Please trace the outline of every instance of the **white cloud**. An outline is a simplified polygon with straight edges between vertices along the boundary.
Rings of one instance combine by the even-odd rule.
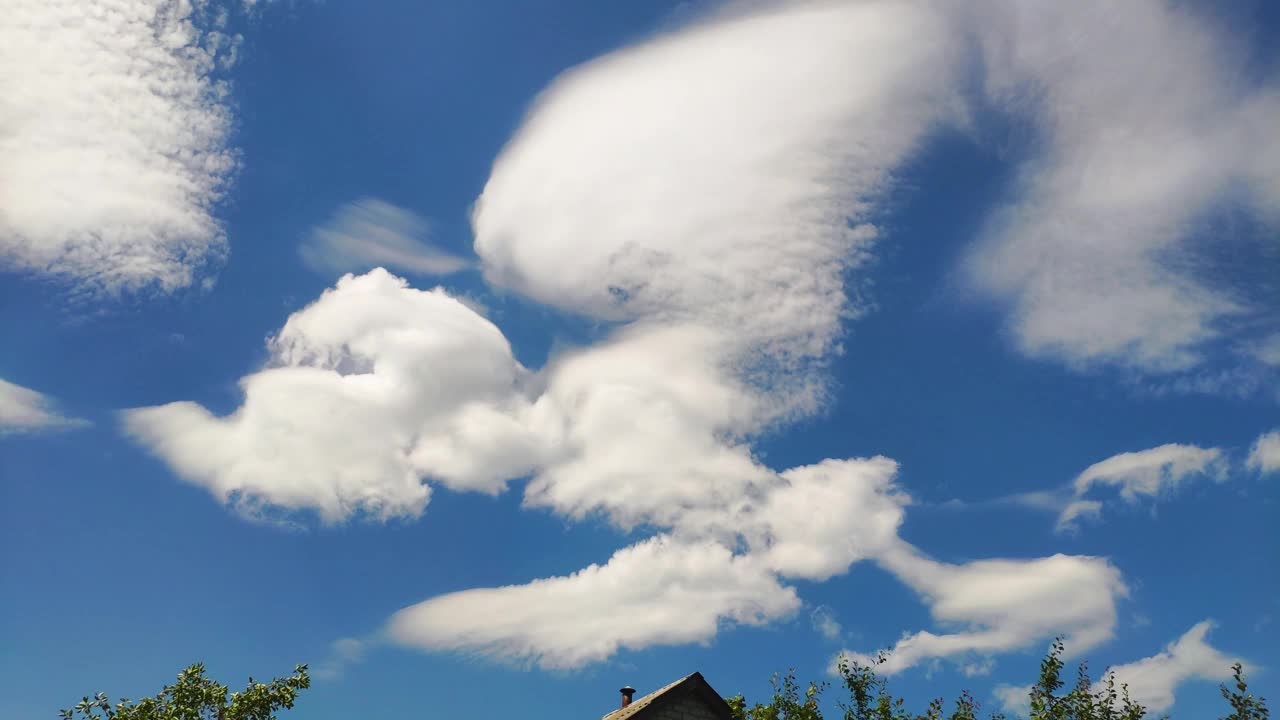
[[[1260,435],[1253,444],[1247,460],[1247,466],[1264,474],[1280,471],[1280,428]]]
[[[1024,717],[1029,716],[1030,708],[1030,702],[1029,695],[1033,686],[1016,686],[1005,684],[999,684],[993,690],[993,694],[1004,711],[1017,717]]]
[[[879,669],[890,675],[935,658],[960,659],[1022,649],[1056,636],[1062,636],[1070,654],[1083,653],[1114,636],[1117,600],[1128,595],[1119,570],[1103,558],[1059,555],[1033,559],[989,559],[954,565],[930,559],[906,543],[899,543],[877,558],[881,565],[919,593],[929,604],[932,617],[942,625],[960,629],[940,635],[926,630],[907,634],[892,647],[888,659]],[[868,653],[845,651],[844,656],[866,663],[872,658]]]
[[[950,56],[958,39],[948,35],[943,18],[919,4],[871,2],[855,4],[809,3],[700,24],[606,56],[563,74],[539,99],[522,128],[499,156],[474,213],[475,245],[488,279],[549,304],[602,319],[683,321],[732,330],[773,363],[803,362],[832,351],[848,308],[841,275],[860,262],[875,235],[875,203],[889,186],[892,171],[919,146],[929,131],[955,115]]]
[[[794,588],[780,583],[781,578],[823,578],[848,571],[848,566],[893,541],[905,498],[891,487],[896,465],[882,458],[825,462],[818,466],[795,468],[774,477],[758,502],[734,502],[716,508],[706,502],[686,504],[688,511],[661,517],[670,531],[618,551],[604,566],[591,566],[569,576],[541,579],[522,585],[462,591],[433,598],[398,612],[388,624],[387,635],[397,643],[434,650],[453,650],[536,663],[549,668],[573,667],[605,659],[622,648],[709,641],[724,623],[758,624],[790,615],[801,606]],[[839,632],[833,617],[822,630]],[[813,499],[807,504],[796,502],[805,496]]]
[[[618,551],[607,564],[522,585],[475,589],[428,599],[395,615],[386,631],[397,643],[568,667],[608,657],[621,648],[709,640],[724,622],[755,623],[787,615],[800,605],[787,579],[825,580],[863,559],[897,557],[895,573],[932,598],[938,619],[974,626],[958,636],[917,635],[918,655],[948,655],[928,638],[978,654],[1021,646],[1061,630],[1084,646],[1109,636],[1121,585],[1115,569],[1095,557],[981,561],[958,567],[932,562],[896,538],[907,498],[892,486],[897,464],[885,458],[831,460],[779,472],[760,464],[749,443],[757,434],[819,407],[826,396],[822,365],[840,349],[841,322],[864,309],[846,298],[842,280],[864,258],[877,232],[872,222],[893,174],[935,127],[958,117],[954,77],[961,40],[929,4],[872,3],[778,7],[696,25],[573,69],[549,87],[498,160],[473,214],[476,248],[487,280],[557,307],[619,324],[604,340],[562,354],[535,374],[519,366],[498,329],[443,291],[417,291],[382,270],[348,278],[289,321],[273,343],[270,367],[245,377],[243,406],[224,419],[188,402],[126,413],[128,429],[187,478],[244,507],[312,508],[332,522],[359,512],[379,517],[421,514],[433,481],[457,490],[500,492],[511,479],[529,476],[524,502],[574,519],[598,514],[622,529],[651,528],[659,535]],[[1006,601],[972,589],[988,581],[1008,586]]]
[[[1149,713],[1160,713],[1173,706],[1176,688],[1185,681],[1195,679],[1221,681],[1231,677],[1231,666],[1237,659],[1226,655],[1209,645],[1204,639],[1214,624],[1207,620],[1195,625],[1162,652],[1134,662],[1109,668],[1115,674],[1117,685],[1127,684],[1131,699],[1147,707]]]
[[[339,319],[345,298],[369,297],[341,287],[291,320],[293,344],[306,340],[321,351],[273,356],[273,367],[245,378],[246,406],[222,421],[187,403],[131,413],[130,427],[178,469],[226,498],[237,494],[290,508],[315,507],[334,520],[366,505],[415,515],[425,502],[424,475],[459,489],[501,490],[506,480],[535,471],[525,501],[575,517],[602,510],[623,528],[646,522],[671,527],[675,514],[740,502],[776,476],[753,459],[746,438],[779,420],[818,406],[823,376],[811,371],[836,349],[841,319],[848,311],[841,279],[875,231],[847,220],[868,218],[892,171],[951,107],[940,55],[948,45],[939,17],[911,5],[782,8],[668,35],[569,72],[546,92],[496,165],[474,212],[476,244],[487,277],[549,303],[630,323],[599,344],[564,355],[520,388],[524,374],[491,324],[451,306],[441,318],[412,291],[371,275],[345,281],[403,296],[359,312],[387,330],[351,359],[339,358],[366,329]],[[448,340],[450,352],[423,351],[471,324],[486,327],[481,362],[471,363],[467,338]],[[402,367],[380,359],[392,352],[413,358]],[[765,44],[786,50],[768,61],[757,50]],[[866,65],[852,80],[846,71],[850,62]],[[216,439],[222,453],[198,450]],[[450,373],[465,373],[468,382],[450,383]]]
[[[731,519],[755,549],[759,549],[767,565],[786,577],[821,581],[845,572],[852,563],[879,556],[898,545],[897,530],[904,517],[903,507],[910,499],[896,490],[892,482],[897,470],[897,464],[883,457],[865,460],[825,460],[819,464],[789,469],[781,474],[784,484],[771,488],[753,514],[739,513]]]
[[[1205,637],[1214,624],[1207,620],[1197,624],[1158,654],[1129,663],[1108,668],[1107,673],[1115,672],[1116,688],[1127,685],[1131,699],[1147,708],[1148,713],[1162,713],[1174,705],[1176,688],[1188,680],[1198,679],[1220,681],[1230,677],[1232,664],[1237,661],[1207,644]],[[1029,694],[1032,686],[1014,686],[1001,684],[992,691],[1005,711],[1026,717],[1029,713]]]
[[[660,535],[619,551],[604,565],[591,565],[569,576],[545,579],[519,586],[467,590],[440,596],[401,610],[389,622],[388,633],[400,642],[434,650],[462,650],[505,659],[537,663],[546,668],[574,667],[609,657],[620,649],[707,641],[724,622],[754,625],[793,613],[801,606],[793,588],[782,587],[771,573],[752,557],[736,556],[717,543],[685,543]]]
[[[328,657],[313,670],[319,679],[335,680],[341,677],[347,668],[364,660],[370,645],[369,641],[352,637],[344,637],[331,643]]]
[[[896,538],[908,498],[892,484],[898,466],[886,458],[830,460],[777,473],[759,464],[731,431],[752,426],[768,394],[748,388],[714,364],[714,337],[680,325],[636,325],[598,345],[567,353],[537,375],[521,368],[498,329],[441,290],[417,291],[382,269],[363,276],[347,276],[312,305],[294,314],[271,342],[270,366],[243,379],[244,405],[221,419],[192,402],[126,411],[125,428],[184,477],[252,513],[274,507],[316,510],[325,521],[340,521],[356,513],[379,518],[420,515],[428,500],[431,480],[457,490],[499,492],[510,479],[531,475],[524,501],[574,518],[601,512],[620,527],[649,526],[665,534],[620,551],[606,566],[523,585],[468,591],[423,601],[389,624],[391,640],[431,649],[454,649],[563,667],[601,659],[621,648],[710,639],[721,622],[756,623],[790,614],[798,601],[783,579],[825,580],[863,559],[895,557],[894,571],[930,597],[964,596],[969,574],[984,587],[1008,574],[1007,608],[941,602],[934,612],[943,621],[990,625],[958,643],[977,652],[1022,646],[1057,628],[1090,643],[1109,632],[1117,589],[1103,560],[1057,557],[1033,561],[988,561],[955,567],[930,562]],[[675,629],[638,620],[628,630],[589,635],[558,632],[563,623],[600,624],[607,618],[590,615],[615,581],[635,591],[637,618],[661,617]],[[689,588],[694,569],[721,582],[719,591],[644,592],[630,580],[641,568],[677,588]],[[1041,583],[1019,595],[1022,581]]]
[[[320,272],[363,272],[376,267],[385,267],[416,274],[433,275],[449,274],[468,268],[470,262],[429,245],[430,228],[425,220],[411,211],[375,198],[366,197],[342,206],[327,223],[312,230],[298,250],[308,266]]]
[[[979,506],[1015,506],[1056,513],[1056,530],[1060,532],[1077,532],[1082,521],[1100,519],[1106,502],[1096,496],[1101,489],[1113,488],[1126,503],[1134,504],[1145,498],[1152,499],[1171,494],[1192,478],[1206,477],[1216,482],[1223,482],[1228,478],[1229,460],[1221,449],[1171,443],[1142,451],[1121,453],[1089,466],[1068,484],[1048,490],[1026,492],[998,497],[974,503],[958,500],[947,501],[944,507],[965,508]]]
[[[67,417],[57,412],[53,400],[38,392],[0,379],[0,435],[12,433],[73,427],[86,425],[87,421]]]
[[[293,315],[270,344],[270,366],[241,380],[245,403],[228,417],[216,417],[197,404],[185,402],[127,411],[122,415],[128,432],[171,465],[180,476],[251,512],[270,507],[317,510],[325,521],[336,522],[360,512],[383,518],[420,515],[431,493],[421,478],[430,474],[449,486],[491,492],[500,490],[508,477],[519,475],[527,461],[520,457],[520,437],[506,444],[502,433],[513,421],[493,408],[512,401],[526,371],[512,358],[510,346],[496,327],[442,290],[418,291],[381,269],[360,277],[346,276],[314,303]],[[440,449],[450,443],[467,447],[467,460],[457,460]]]
[[[992,0],[978,5],[974,23],[985,56],[987,95],[1017,115],[1030,116],[1042,134],[1043,147],[1018,176],[1012,200],[996,214],[969,259],[966,273],[974,286],[1012,305],[1012,333],[1021,351],[1060,359],[1074,366],[1112,364],[1156,372],[1184,370],[1201,364],[1204,344],[1231,335],[1232,320],[1264,316],[1268,309],[1194,271],[1201,218],[1238,187],[1269,217],[1280,207],[1280,156],[1270,138],[1280,119],[1280,92],[1273,76],[1261,87],[1242,82],[1242,58],[1231,36],[1187,6],[1156,1],[1044,3]]]
[[[810,621],[814,630],[827,640],[837,640],[841,635],[843,630],[832,609],[828,606],[823,605],[815,608],[810,612]]]
[[[231,125],[226,86],[214,77],[219,61],[230,57],[239,40],[209,27],[203,10],[176,0],[17,0],[6,5],[6,21],[0,31],[0,116],[6,118],[0,139],[0,265],[21,271],[45,273],[68,280],[86,291],[112,293],[148,287],[168,291],[191,284],[201,270],[220,261],[226,250],[222,227],[211,213],[237,163],[227,143]]]
[[[1120,497],[1129,503],[1135,503],[1142,497],[1154,497],[1174,491],[1190,477],[1205,476],[1219,482],[1226,479],[1227,461],[1220,449],[1170,443],[1143,451],[1122,453],[1089,466],[1072,483],[1073,499],[1062,509],[1056,525],[1059,531],[1075,529],[1077,520],[1087,517],[1099,517],[1103,505],[1100,501],[1083,499],[1085,495],[1095,488],[1112,487],[1118,490]]]

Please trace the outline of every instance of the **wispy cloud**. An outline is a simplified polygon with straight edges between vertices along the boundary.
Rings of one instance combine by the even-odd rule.
[[[227,248],[222,227],[212,213],[238,162],[228,144],[232,123],[227,86],[216,78],[221,62],[231,59],[240,39],[216,28],[220,15],[198,3],[159,0],[84,2],[76,0],[17,0],[6,5],[6,21],[0,31],[0,113],[6,120],[0,143],[0,264],[14,270],[51,274],[91,293],[115,293],[149,287],[167,292],[191,284],[204,269],[219,263]]]
[[[961,667],[983,668],[986,656],[1023,648],[1059,635],[1063,636],[1070,653],[1079,655],[1112,638],[1117,617],[1116,602],[1129,594],[1118,569],[1103,558],[1059,555],[1033,559],[989,559],[954,565],[933,560],[906,543],[898,543],[876,558],[879,563],[918,593],[929,604],[931,616],[943,626],[965,628],[940,635],[926,630],[907,634],[894,645],[880,671],[890,675],[933,659],[965,660]],[[842,656],[870,664],[872,653],[845,650]]]
[[[325,680],[336,680],[342,677],[348,668],[364,660],[371,644],[370,640],[352,637],[343,637],[331,643],[328,656],[313,669],[317,678]]]
[[[1016,116],[1030,118],[1041,131],[1044,143],[1023,168],[1007,206],[995,213],[965,269],[973,286],[1010,303],[1010,328],[1017,347],[1028,354],[1059,359],[1076,368],[1112,364],[1160,374],[1197,368],[1206,360],[1205,347],[1219,340],[1237,343],[1275,309],[1274,302],[1219,285],[1215,274],[1198,272],[1197,253],[1214,254],[1219,243],[1197,222],[1228,194],[1242,190],[1245,202],[1270,217],[1280,205],[1280,156],[1269,137],[1280,120],[1280,86],[1273,75],[1259,84],[1241,82],[1243,56],[1234,50],[1232,38],[1192,6],[1146,0],[1118,4],[1098,1],[1017,5],[993,0],[971,4],[987,68],[986,93]],[[1261,246],[1232,252],[1265,252]]]
[[[836,618],[833,608],[824,605],[814,608],[810,613],[810,623],[814,630],[827,640],[836,640],[842,635],[842,626]]]
[[[68,428],[89,425],[87,421],[62,415],[56,410],[55,403],[48,397],[36,391],[0,379],[0,435],[15,433]]]
[[[1120,498],[1129,503],[1136,503],[1141,497],[1152,498],[1174,491],[1189,478],[1204,477],[1220,482],[1226,480],[1228,464],[1224,453],[1216,448],[1201,448],[1193,445],[1167,444],[1158,447],[1136,452],[1121,453],[1089,466],[1072,483],[1072,498],[1060,512],[1057,523],[1058,531],[1076,530],[1081,519],[1099,516],[1103,506],[1101,501],[1084,497],[1092,490],[1103,486],[1118,490]]]
[[[1003,710],[1015,717],[1029,717],[1030,705],[1030,694],[1033,688],[1029,685],[1018,686],[1001,683],[993,688],[993,694]]]
[[[1147,707],[1150,713],[1161,713],[1174,705],[1176,687],[1187,681],[1195,679],[1221,681],[1230,678],[1232,664],[1239,659],[1224,654],[1207,643],[1206,636],[1213,627],[1212,621],[1206,620],[1195,625],[1160,653],[1137,661],[1108,668],[1115,673],[1117,685],[1126,685],[1133,700]]]
[[[366,197],[342,206],[324,225],[314,228],[299,248],[300,255],[308,266],[320,272],[340,274],[348,272],[363,272],[376,267],[384,267],[414,274],[440,275],[453,273],[470,267],[468,261],[438,249],[429,243],[430,227],[426,220],[411,211],[375,198]]]
[[[1013,494],[972,502],[955,499],[942,503],[942,507],[960,509],[1009,506],[1051,512],[1058,516],[1055,528],[1058,532],[1077,532],[1083,521],[1099,519],[1109,501],[1104,491],[1113,490],[1126,504],[1136,504],[1143,500],[1158,500],[1174,493],[1188,481],[1197,478],[1206,478],[1216,482],[1224,482],[1228,477],[1230,462],[1227,454],[1219,448],[1202,448],[1194,445],[1171,443],[1144,450],[1117,454],[1089,466],[1070,482],[1054,488]]]
[[[1190,680],[1204,680],[1221,681],[1230,677],[1232,664],[1238,660],[1210,646],[1206,640],[1207,634],[1214,626],[1212,621],[1206,620],[1195,625],[1161,652],[1132,662],[1108,668],[1102,677],[1114,672],[1117,689],[1126,686],[1131,699],[1147,708],[1148,713],[1162,713],[1173,706],[1177,687]],[[994,694],[1005,711],[1023,717],[1029,715],[1029,697],[1032,687],[1001,684],[994,688]]]

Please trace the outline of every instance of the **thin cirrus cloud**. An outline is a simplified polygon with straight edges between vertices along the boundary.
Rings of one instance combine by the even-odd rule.
[[[1114,672],[1116,687],[1126,686],[1131,699],[1147,708],[1149,713],[1161,713],[1173,706],[1177,687],[1190,680],[1222,681],[1230,677],[1230,666],[1238,660],[1211,646],[1205,638],[1214,625],[1212,621],[1206,620],[1195,625],[1159,653],[1136,661],[1108,668],[1103,676]],[[1005,711],[1024,716],[1028,715],[1030,686],[999,685],[993,691]]]
[[[900,642],[897,670],[931,658],[967,659],[1031,646],[1063,631],[1080,652],[1110,638],[1126,585],[1106,559],[1077,556],[979,560],[957,566],[932,560],[897,536],[909,500],[895,484],[897,464],[886,458],[832,459],[779,471],[759,462],[750,442],[759,434],[819,409],[829,394],[824,367],[842,348],[842,322],[868,310],[845,293],[882,233],[876,224],[895,173],[942,127],[966,122],[963,74],[977,47],[990,75],[983,92],[1009,103],[1025,84],[1054,88],[1035,117],[1053,139],[1031,168],[1054,167],[1089,148],[1059,104],[1075,102],[1052,63],[1041,62],[1010,25],[924,3],[776,4],[708,18],[568,71],[548,87],[498,159],[473,212],[475,250],[488,283],[614,326],[603,340],[562,354],[537,371],[521,366],[500,329],[443,290],[419,291],[384,270],[346,276],[309,307],[291,316],[272,343],[269,366],[242,379],[244,403],[224,418],[190,402],[127,411],[126,430],[185,478],[244,511],[311,510],[328,520],[421,516],[434,486],[497,494],[524,477],[524,503],[571,518],[602,517],[624,531],[643,527],[655,534],[575,573],[496,588],[465,588],[409,605],[387,621],[387,638],[405,645],[562,667],[602,660],[623,649],[710,640],[723,625],[768,623],[801,607],[792,580],[827,580],[865,559],[879,562],[920,594],[949,633],[916,632]],[[1155,316],[1157,339],[1108,339],[1082,356],[1112,358],[1147,368],[1185,367],[1201,335]],[[1046,22],[1032,5],[1017,14],[1038,32],[1073,35],[1093,19],[1082,9]],[[1143,252],[1102,255],[1102,271],[1146,281]],[[1061,199],[1049,182],[1020,186],[1017,205],[1033,215]],[[974,282],[1019,304],[1032,295],[1017,272]],[[1088,104],[1090,122],[1127,128],[1129,104]],[[1001,256],[1017,225],[1005,222],[974,251]],[[1134,212],[1161,211],[1184,197],[1135,193]],[[616,581],[639,583],[647,591],[624,599],[601,590]],[[1064,344],[1095,337],[1070,316]],[[1161,9],[1150,33],[1182,35]],[[1121,24],[1148,21],[1141,13],[1116,15]],[[711,587],[692,580],[693,572],[722,581]],[[1053,221],[1084,223],[1086,216],[1068,213]]]
[[[299,252],[305,263],[315,271],[332,273],[361,272],[380,267],[421,275],[442,275],[457,272],[471,266],[468,261],[439,249],[429,244],[430,228],[426,220],[411,211],[375,198],[366,197],[344,205],[324,224],[313,229],[300,246]]]
[[[47,396],[37,391],[0,379],[0,435],[34,431],[62,429],[87,425],[87,421],[63,415],[56,409],[56,403]]]
[[[170,291],[192,284],[203,270],[219,263],[226,251],[225,233],[212,212],[237,166],[236,153],[228,146],[232,122],[225,83],[217,79],[218,69],[233,60],[239,39],[217,29],[226,16],[203,6],[168,0],[110,0],[90,4],[73,0],[19,0],[6,6],[6,22],[0,30],[0,113],[6,120],[0,143],[0,267],[56,277],[88,293],[112,295],[146,288]]]

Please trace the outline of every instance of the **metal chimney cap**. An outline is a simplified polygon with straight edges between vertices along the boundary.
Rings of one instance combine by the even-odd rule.
[[[633,695],[636,691],[636,689],[628,685],[627,685],[619,689],[621,693],[628,696]]]

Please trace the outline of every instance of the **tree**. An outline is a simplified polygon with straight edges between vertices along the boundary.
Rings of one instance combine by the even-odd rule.
[[[1086,662],[1078,665],[1075,682],[1069,691],[1061,692],[1066,685],[1062,678],[1064,645],[1056,639],[1040,666],[1039,679],[1029,692],[1029,720],[1147,720],[1147,708],[1132,700],[1125,685],[1118,685],[1114,673],[1107,673],[1098,685],[1091,682]],[[837,663],[840,680],[848,694],[848,702],[840,702],[841,720],[978,720],[980,705],[967,690],[951,704],[950,714],[946,714],[947,704],[940,698],[930,701],[922,715],[907,711],[905,699],[890,694],[887,680],[876,673],[876,667],[885,662],[888,656],[881,654],[872,664],[865,664],[843,658]],[[800,687],[793,670],[784,675],[775,674],[772,679],[773,693],[768,703],[749,705],[742,694],[727,698],[734,720],[824,720],[819,700],[828,683],[809,683],[801,699]],[[1241,665],[1234,664],[1234,690],[1221,685],[1222,694],[1234,711],[1221,720],[1270,720],[1265,700],[1249,694]],[[1003,720],[1005,715],[994,713],[988,716],[993,720]]]
[[[282,708],[290,709],[301,690],[311,686],[306,664],[297,665],[293,676],[273,679],[270,683],[255,682],[251,676],[244,691],[228,693],[228,688],[204,676],[204,665],[197,663],[181,671],[175,684],[167,686],[158,694],[135,702],[123,697],[113,706],[104,692],[91,697],[86,696],[74,708],[61,710],[60,717],[64,720],[104,720],[274,720],[276,711]]]
[[[1221,693],[1233,708],[1233,713],[1227,716],[1222,720],[1268,720],[1269,714],[1264,698],[1256,698],[1248,692],[1241,664],[1237,662],[1232,665],[1235,690],[1231,690],[1225,685],[1220,686]]]

